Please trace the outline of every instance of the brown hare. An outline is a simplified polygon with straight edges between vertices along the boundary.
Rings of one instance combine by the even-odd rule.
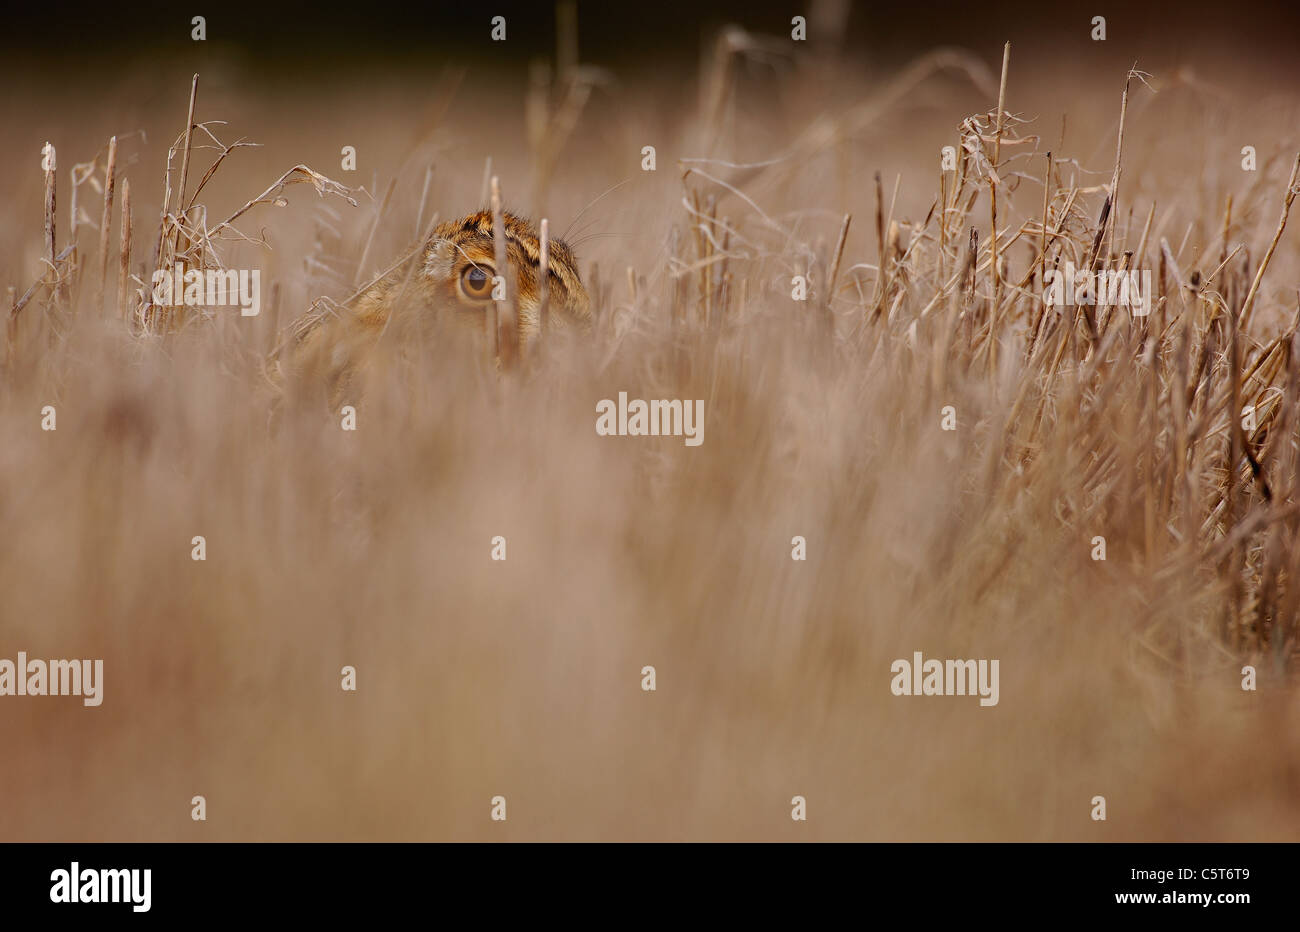
[[[484,210],[438,225],[417,255],[370,287],[348,308],[326,313],[313,311],[294,323],[288,340],[272,362],[276,382],[288,376],[323,387],[333,407],[375,358],[375,350],[385,333],[398,343],[415,328],[437,327],[444,333],[459,331],[472,340],[487,341],[487,315],[493,302],[495,267],[492,212]],[[502,214],[507,258],[517,284],[517,345],[523,348],[540,333],[540,245],[538,233],[528,221],[506,212]],[[548,328],[589,330],[592,317],[589,297],[581,280],[573,252],[563,240],[551,238],[548,249]]]

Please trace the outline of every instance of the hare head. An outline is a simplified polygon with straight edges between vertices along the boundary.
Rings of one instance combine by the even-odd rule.
[[[293,325],[287,368],[308,376],[324,376],[332,400],[371,361],[380,336],[387,331],[399,344],[412,329],[434,324],[445,334],[444,323],[474,339],[487,340],[488,312],[499,293],[492,212],[481,211],[438,225],[413,260],[395,269],[361,293],[351,307],[329,313],[311,312]],[[506,259],[516,284],[517,345],[523,347],[541,333],[541,253],[538,233],[528,221],[509,213],[501,215]],[[546,328],[589,330],[592,318],[590,299],[580,278],[574,253],[562,239],[548,241]]]

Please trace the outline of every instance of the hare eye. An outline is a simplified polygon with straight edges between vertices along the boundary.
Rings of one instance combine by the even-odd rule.
[[[470,265],[463,270],[460,278],[461,288],[465,296],[476,299],[484,299],[490,297],[492,286],[491,270],[479,265]]]

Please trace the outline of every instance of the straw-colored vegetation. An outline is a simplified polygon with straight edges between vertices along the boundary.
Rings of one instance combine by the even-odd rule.
[[[240,167],[239,114],[206,114],[201,79],[188,91],[188,121],[164,154],[125,132],[72,172],[49,171],[40,267],[14,262],[0,405],[0,627],[4,654],[104,657],[106,701],[96,710],[58,699],[0,699],[0,735],[17,754],[0,774],[0,838],[1295,839],[1297,825],[1300,435],[1295,138],[1256,138],[1258,171],[1242,172],[1232,135],[1191,158],[1212,184],[1162,166],[1150,127],[1202,92],[1182,76],[1119,70],[1061,97],[1110,116],[1049,129],[1020,103],[1016,54],[933,51],[895,76],[798,108],[788,101],[825,81],[834,58],[804,61],[783,42],[732,29],[717,40],[689,111],[598,130],[601,101],[614,95],[633,114],[646,100],[576,60],[533,71],[518,158],[440,156],[437,143],[475,130],[448,108],[473,89],[446,79],[416,145],[375,170],[386,194],[279,146],[287,172],[259,180]],[[432,220],[483,206],[494,174],[510,199],[531,198],[555,235],[590,202],[575,238],[598,323],[587,339],[540,340],[503,366],[428,327],[392,346],[358,408],[355,433],[323,406],[283,409],[269,364],[303,310],[343,314],[367,283],[414,247]],[[138,292],[154,267],[260,266],[275,247],[262,318],[157,310]],[[889,663],[912,654],[1001,659],[1001,702],[891,696]],[[705,442],[595,436],[595,403],[623,391],[642,398],[705,399]],[[1043,273],[1069,263],[1089,270],[1151,269],[1156,291],[1148,317],[1121,307],[1045,307]],[[920,96],[975,105],[937,128],[957,167],[941,171],[939,147],[915,148],[905,173],[856,171]],[[775,60],[792,97],[753,95],[749,63]],[[217,207],[208,184],[232,175],[258,196]],[[1188,143],[1216,130],[1196,108],[1175,130]],[[490,798],[509,798],[509,822],[489,821]],[[790,821],[794,794],[809,799],[809,822]],[[193,795],[207,796],[208,822],[189,820]],[[1107,797],[1108,821],[1089,819],[1093,795]],[[641,173],[642,145],[654,143],[658,169]],[[357,668],[358,691],[339,689],[342,666]],[[640,689],[642,666],[656,666],[657,691]],[[41,431],[42,406],[57,409],[57,431]],[[807,538],[808,560],[791,560],[793,536]],[[1244,665],[1258,669],[1258,690],[1241,689]],[[490,560],[494,536],[507,538],[507,560]],[[191,560],[193,536],[206,537],[207,560]]]

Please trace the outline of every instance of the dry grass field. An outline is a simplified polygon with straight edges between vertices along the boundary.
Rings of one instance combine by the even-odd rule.
[[[707,36],[689,73],[554,62],[534,72],[425,63],[267,80],[233,54],[196,65],[180,53],[90,84],[32,72],[0,106],[0,289],[9,285],[0,387],[0,657],[103,658],[103,705],[66,697],[0,697],[0,838],[7,840],[1300,840],[1300,407],[1299,90],[1260,62],[1161,51],[1062,56],[1012,43],[1004,79],[1002,42],[918,50],[891,63],[862,62],[814,28],[807,43],[749,25]],[[589,337],[543,339],[512,367],[432,326],[389,352],[345,432],[337,409],[284,402],[267,360],[298,314],[346,299],[414,245],[428,223],[481,209],[494,174],[510,208],[549,222],[576,249],[598,321]],[[262,312],[155,313],[136,298],[161,253],[188,265],[261,270]],[[1000,701],[892,695],[890,664],[913,655],[1000,660]],[[704,400],[704,439],[598,436],[595,405],[618,396]],[[1043,275],[1068,261],[1081,268],[1150,270],[1152,308],[1046,306]],[[224,229],[217,226],[299,164],[320,176],[270,193]],[[123,182],[131,196],[130,280],[119,303]],[[57,150],[50,237],[44,142]],[[115,137],[113,203],[103,203],[110,137]],[[508,798],[508,821],[488,817],[495,795]],[[807,821],[791,821],[793,796],[807,798]],[[193,796],[206,797],[207,821],[191,819]],[[357,690],[340,689],[342,667],[355,667]],[[195,128],[184,143],[193,72]]]

